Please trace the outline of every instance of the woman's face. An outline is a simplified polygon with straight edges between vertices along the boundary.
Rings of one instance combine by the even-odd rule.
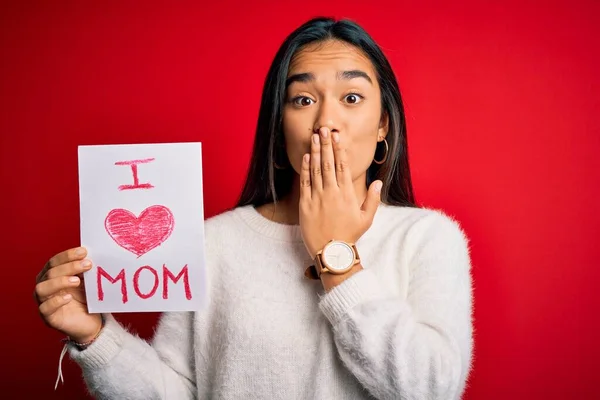
[[[283,127],[288,158],[295,171],[299,173],[303,155],[310,152],[311,136],[323,126],[339,133],[342,143],[346,149],[353,180],[361,178],[372,163],[377,143],[387,135],[387,118],[382,119],[380,90],[372,63],[360,50],[342,41],[331,40],[309,45],[297,53],[291,61],[288,76],[289,85],[286,92],[286,101],[283,111]]]

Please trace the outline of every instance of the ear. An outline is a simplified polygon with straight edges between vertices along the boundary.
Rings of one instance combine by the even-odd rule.
[[[387,112],[384,112],[381,117],[378,132],[378,141],[383,141],[383,139],[387,136],[389,128],[389,116]]]

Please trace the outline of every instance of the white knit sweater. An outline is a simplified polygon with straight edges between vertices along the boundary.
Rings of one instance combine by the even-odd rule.
[[[246,399],[437,399],[444,400],[459,399],[465,388],[471,365],[473,348],[471,267],[468,238],[455,220],[439,210],[389,206],[381,204],[371,227],[356,244],[364,269],[325,294],[320,281],[309,280],[302,275],[310,260],[301,238],[300,226],[278,224],[263,217],[251,206],[237,208],[207,220],[205,225],[209,296],[208,308],[199,312],[170,312],[162,314],[154,337],[150,344],[129,332],[110,315],[100,336],[88,349],[81,351],[69,346],[69,354],[81,367],[90,392],[99,399]]]

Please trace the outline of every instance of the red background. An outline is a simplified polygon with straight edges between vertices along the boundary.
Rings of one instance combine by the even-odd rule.
[[[145,2],[5,2],[0,10],[0,152],[2,195],[2,363],[3,398],[18,392],[29,398],[85,398],[78,368],[67,358],[64,363],[66,383],[53,392],[61,335],[43,326],[32,298],[35,275],[52,254],[79,244],[77,146],[84,144],[203,141],[206,217],[211,216],[235,204],[250,156],[262,85],[270,62],[283,38],[306,19],[318,15],[349,17],[361,23],[383,47],[397,74],[406,104],[410,156],[417,199],[424,206],[442,208],[459,219],[471,238],[475,297],[476,359],[466,399],[588,399],[600,397],[597,375],[598,290],[600,163],[599,96],[600,2],[571,0],[559,2],[346,2],[226,2],[164,4]],[[151,336],[157,314],[120,315],[144,337]]]

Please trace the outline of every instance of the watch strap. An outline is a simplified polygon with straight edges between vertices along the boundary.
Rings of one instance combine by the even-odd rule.
[[[310,265],[305,271],[305,276],[310,279],[316,280],[320,279],[319,274],[318,276],[317,270],[315,265]]]

